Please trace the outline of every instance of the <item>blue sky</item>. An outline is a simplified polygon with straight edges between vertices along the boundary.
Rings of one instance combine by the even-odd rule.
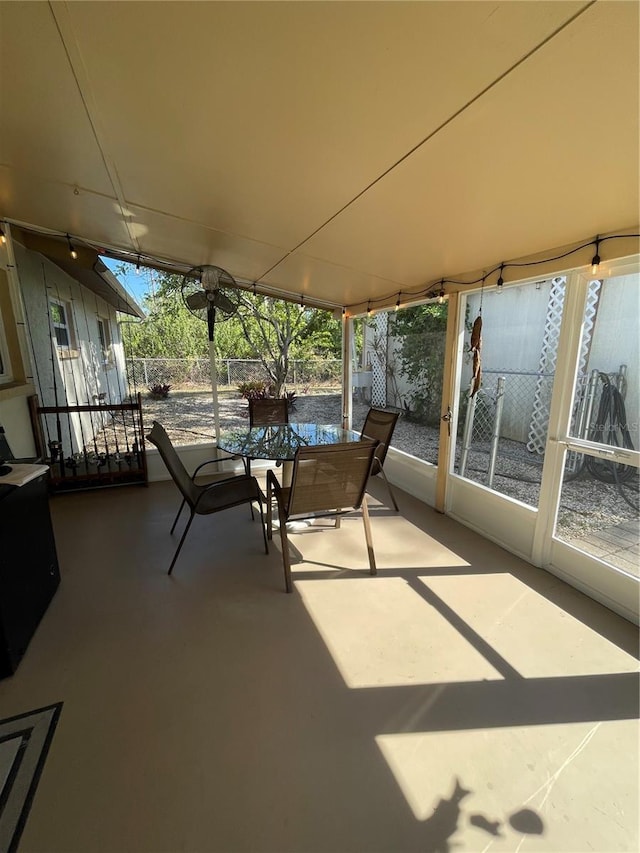
[[[138,304],[141,304],[144,295],[149,289],[149,284],[148,271],[143,269],[137,274],[133,265],[128,265],[132,271],[125,275],[115,272],[117,268],[121,266],[122,262],[107,257],[101,256],[104,263],[133,297]]]

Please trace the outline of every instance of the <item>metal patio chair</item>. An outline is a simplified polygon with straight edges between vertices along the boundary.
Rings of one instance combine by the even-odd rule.
[[[158,450],[168,471],[184,498],[172,525],[170,533],[174,530],[185,503],[189,506],[190,515],[167,573],[171,575],[178,556],[195,515],[203,515],[215,513],[241,504],[257,502],[260,510],[261,524],[266,554],[268,554],[268,546],[262,502],[263,496],[256,479],[249,475],[233,475],[205,485],[196,484],[188,474],[164,428],[159,422],[155,421],[147,438]]]
[[[337,523],[341,516],[361,508],[371,576],[377,573],[368,512],[365,493],[377,444],[375,440],[364,439],[360,441],[330,445],[313,446],[300,448],[296,453],[290,487],[282,487],[271,469],[267,473],[267,537],[271,540],[273,532],[273,498],[277,502],[286,592],[292,592],[291,567],[287,529],[287,522],[314,518],[335,518]]]
[[[288,402],[286,398],[260,398],[258,399],[249,399],[249,412],[250,428],[260,425],[265,425],[286,424],[289,422],[288,413]]]
[[[289,424],[288,416],[289,410],[287,398],[258,398],[256,399],[249,399],[249,413],[250,429],[255,426]],[[243,460],[246,474],[251,474],[251,460],[245,457]]]
[[[365,438],[374,439],[378,441],[371,471],[371,476],[381,475],[387,487],[395,512],[399,511],[397,503],[383,468],[390,442],[400,413],[378,409],[371,407],[368,412],[360,434]]]

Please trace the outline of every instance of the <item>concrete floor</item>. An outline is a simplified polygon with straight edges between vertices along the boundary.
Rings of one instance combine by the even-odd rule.
[[[294,564],[295,592],[285,595],[278,541],[265,557],[259,530],[245,506],[195,521],[171,579],[166,574],[174,545],[168,531],[179,500],[171,482],[55,497],[51,502],[62,576],[61,585],[15,675],[0,682],[2,718],[63,701],[62,711],[19,847],[21,853],[119,853],[123,851],[301,853],[484,851],[637,851],[639,775],[637,628],[555,579],[400,492],[401,516],[372,500],[372,527],[380,575],[369,577],[361,518],[346,518],[340,530],[310,528],[291,537],[293,547],[305,559]],[[384,500],[382,484],[374,483],[374,495]]]

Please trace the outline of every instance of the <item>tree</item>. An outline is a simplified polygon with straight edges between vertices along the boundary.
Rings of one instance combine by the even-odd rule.
[[[329,312],[316,309],[302,308],[296,304],[249,293],[242,292],[237,316],[242,328],[245,338],[252,348],[255,357],[259,359],[271,380],[273,396],[280,396],[288,376],[291,358],[311,355],[327,355],[327,350],[335,357],[336,326],[340,330],[339,321],[333,320]]]
[[[128,323],[126,341],[130,356],[135,357],[160,358],[177,358],[200,357],[205,356],[207,343],[206,326],[195,317],[172,294],[158,293],[152,299],[144,298],[143,305],[147,311],[146,319]]]
[[[412,383],[413,389],[409,396],[407,414],[418,421],[434,426],[439,424],[442,389],[442,379],[444,359],[444,348],[447,319],[447,303],[422,305],[407,308],[390,316],[391,320],[390,333],[399,340],[399,356],[402,373]]]
[[[327,311],[306,308],[302,310],[299,305],[237,289],[231,296],[238,306],[238,312],[221,322],[218,314],[215,330],[216,358],[255,358],[260,360],[271,381],[273,393],[279,396],[286,382],[292,358],[339,358],[341,351],[341,324]],[[194,316],[185,305],[182,296],[183,276],[158,271],[154,276],[153,285],[142,300],[148,316],[143,320],[129,323],[125,338],[130,356],[168,358],[206,357],[208,353],[208,337],[205,316]],[[117,272],[124,274],[128,271],[124,267]]]

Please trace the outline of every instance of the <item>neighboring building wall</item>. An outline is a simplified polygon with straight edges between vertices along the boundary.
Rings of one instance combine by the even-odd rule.
[[[610,282],[605,280],[599,302],[593,339],[591,344],[587,366],[587,375],[594,369],[609,374],[617,373],[621,365],[627,365],[627,382],[625,406],[629,421],[628,426],[635,449],[640,449],[640,426],[635,415],[639,410],[640,370],[640,343],[637,336],[638,320],[640,313],[640,288],[637,274],[617,277]]]
[[[467,300],[467,323],[471,326],[482,308],[483,331],[482,338],[482,387],[490,398],[494,398],[499,374],[505,377],[505,391],[501,427],[501,436],[520,442],[527,442],[534,411],[538,371],[545,333],[545,324],[552,282],[542,280],[536,283],[480,293],[470,294]],[[467,358],[462,372],[461,391],[467,395],[472,375],[471,358]],[[469,333],[465,333],[465,346],[468,350]]]
[[[483,329],[482,355],[483,389],[490,398],[494,395],[498,376],[504,374],[506,385],[501,430],[501,436],[527,443],[531,428],[541,355],[543,348],[552,280],[542,280],[521,286],[506,287],[503,291],[474,292],[468,295],[466,321],[470,328],[482,307]],[[623,364],[627,366],[626,413],[637,412],[640,386],[640,353],[636,331],[640,305],[640,292],[637,275],[627,275],[605,282],[599,293],[595,326],[591,331],[585,373],[595,370],[615,375]],[[390,336],[388,343],[388,362],[387,405],[401,407],[414,390],[399,370],[398,341]],[[629,414],[628,425],[634,447],[640,449],[640,424]],[[471,378],[471,360],[467,358],[461,376],[461,393],[466,396]],[[370,359],[374,358],[374,344],[369,340],[368,350]],[[546,378],[550,393],[553,376]],[[469,337],[468,330],[464,339],[467,348]]]
[[[490,370],[531,372],[538,370],[544,335],[546,314],[551,282],[541,282],[537,284],[505,288],[503,293],[491,292],[484,294],[482,311],[483,321],[482,363],[484,374],[483,387],[493,390],[496,378],[490,374]],[[638,411],[638,393],[640,385],[640,360],[636,321],[640,311],[640,293],[636,274],[605,281],[599,292],[595,323],[589,334],[588,359],[584,372],[588,376],[593,369],[610,374],[617,374],[622,364],[627,365],[626,411],[630,413]],[[522,391],[510,398],[520,401],[517,406],[504,405],[502,435],[521,441],[527,441],[527,431],[532,410],[528,403],[533,401],[533,384],[530,389],[527,378],[506,374],[506,381],[513,385],[519,383]],[[468,297],[470,323],[477,317],[481,295],[476,293]],[[634,446],[637,450],[640,443],[640,430],[636,419],[630,418],[629,428]],[[467,364],[463,373],[462,388],[467,388],[471,374],[471,365]]]
[[[538,371],[545,328],[545,322],[551,285],[551,281],[542,281],[536,285],[505,288],[504,292],[490,291],[483,294],[475,293],[468,296],[468,321],[471,325],[478,315],[482,301],[483,332],[482,347],[482,365],[484,370]],[[471,365],[469,364],[463,376],[462,386],[467,388],[471,377]]]
[[[119,402],[127,396],[127,388],[124,355],[115,309],[73,279],[42,255],[25,250],[22,246],[14,244],[28,336],[34,359],[34,381],[41,406],[95,404],[101,394],[105,402]],[[45,427],[45,440],[56,439],[60,430],[64,442],[68,447],[68,437],[73,436],[73,450],[78,451],[92,439],[94,427],[100,428],[100,414],[84,413],[79,417],[61,416],[60,420],[48,415]],[[56,346],[55,329],[51,314],[51,300],[62,304],[66,312],[70,338],[66,349]],[[102,321],[112,344],[104,354],[97,320]]]

